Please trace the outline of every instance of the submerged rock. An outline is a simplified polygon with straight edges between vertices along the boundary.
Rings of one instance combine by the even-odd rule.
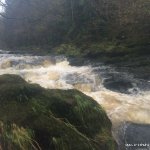
[[[133,88],[132,81],[129,80],[131,79],[126,79],[127,77],[122,76],[124,75],[118,74],[111,74],[109,78],[104,80],[104,83],[103,83],[106,88],[111,90],[114,91],[115,91],[128,94],[130,93],[129,90],[129,89]]]
[[[150,125],[148,124],[138,124],[127,122],[126,122],[119,127],[118,137],[119,141],[118,142],[120,146],[120,150],[135,150],[139,149],[148,150],[150,149],[150,142],[149,144],[150,138]]]
[[[47,90],[43,88],[36,84],[30,84],[25,81],[20,77],[15,75],[2,75],[0,78],[0,121],[4,124],[9,124],[7,125],[15,124],[19,128],[21,128],[24,132],[28,129],[33,132],[31,141],[21,141],[23,142],[21,146],[25,149],[27,148],[25,146],[29,146],[29,150],[35,149],[40,149],[47,150],[45,149],[56,150],[116,150],[116,144],[111,134],[111,123],[103,109],[100,105],[91,98],[76,90]],[[1,149],[5,149],[4,145],[8,147],[10,143],[11,143],[11,149],[15,149],[17,148],[13,145],[17,145],[16,140],[10,138],[11,142],[7,142],[3,143],[0,142]],[[0,138],[3,134],[0,130]],[[21,150],[22,148],[19,147],[16,149]],[[24,146],[24,142],[28,142]]]

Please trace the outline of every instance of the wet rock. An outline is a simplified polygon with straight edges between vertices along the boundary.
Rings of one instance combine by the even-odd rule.
[[[133,88],[132,82],[129,80],[128,80],[122,76],[119,76],[115,74],[113,74],[110,78],[106,79],[105,79],[103,83],[106,88],[111,90],[123,93],[125,93],[129,94],[129,91],[128,90],[132,88]]]
[[[126,123],[121,126],[120,127],[119,137],[120,141],[119,141],[121,145],[120,148],[120,150],[138,150],[136,149],[142,150],[140,149],[149,150],[150,148],[150,125],[144,124],[143,124]]]

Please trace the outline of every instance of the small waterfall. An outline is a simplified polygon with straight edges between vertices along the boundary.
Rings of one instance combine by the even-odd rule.
[[[0,51],[0,75],[5,74],[16,74],[21,76],[27,81],[31,83],[36,83],[41,85],[42,87],[52,89],[72,89],[74,88],[79,90],[87,95],[91,97],[104,107],[107,113],[113,124],[114,132],[114,136],[117,131],[115,130],[119,125],[125,122],[139,123],[144,124],[150,124],[150,91],[148,87],[147,90],[142,90],[138,87],[138,83],[140,86],[142,81],[136,83],[136,81],[133,76],[124,73],[120,77],[120,73],[115,71],[115,69],[111,67],[103,65],[99,66],[85,65],[87,66],[71,66],[67,59],[65,57],[55,56],[38,56],[15,54],[11,54],[8,52]],[[126,80],[130,79],[135,82],[130,84],[132,86],[126,87],[128,92],[122,92],[116,91],[120,88],[124,88],[126,86],[120,84],[117,90],[113,90],[105,88],[104,83],[107,80],[109,84],[114,78],[112,77],[117,77],[117,84],[122,77]]]

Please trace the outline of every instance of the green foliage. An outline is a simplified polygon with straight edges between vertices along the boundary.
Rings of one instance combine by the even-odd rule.
[[[18,150],[23,149],[40,149],[62,150],[60,149],[69,150],[110,150],[114,150],[115,145],[116,146],[111,134],[111,123],[103,109],[99,104],[89,97],[76,90],[70,90],[66,91],[58,90],[46,90],[35,84],[29,84],[21,78],[15,75],[2,75],[0,78],[0,119],[2,122],[11,124],[9,129],[4,127],[5,130],[1,127],[4,132],[0,134],[5,137],[5,142],[12,145],[17,147]],[[110,138],[97,138],[97,137],[105,136]],[[104,136],[104,129],[107,132]],[[112,145],[110,147],[110,140]]]
[[[2,122],[0,122],[0,134],[1,138],[0,147],[3,149],[12,150],[10,149],[21,150],[19,149],[24,150],[30,149],[33,150],[40,150],[40,148],[37,142],[32,139],[33,135],[32,131],[28,129],[22,128],[24,127],[19,127],[15,124],[11,124],[9,125],[5,124]]]
[[[80,56],[80,52],[79,47],[78,49],[75,45],[71,44],[62,44],[58,47],[54,49],[56,50],[54,50],[56,54],[62,54],[68,56]]]
[[[116,48],[116,44],[113,42],[102,42],[100,43],[95,43],[90,45],[89,48],[89,52],[92,51],[94,52],[92,53],[96,52],[94,53],[104,52],[108,52],[108,53],[112,51]]]
[[[26,1],[16,0],[10,1],[12,0],[6,0],[10,7],[6,7],[5,16],[12,19],[7,19],[5,18],[0,20],[4,22],[0,24],[0,30],[1,34],[0,41],[5,43],[9,48],[24,47],[41,47],[47,45],[51,47],[50,49],[43,49],[41,51],[47,50],[48,51],[52,51],[51,49],[54,48],[58,54],[65,54],[68,56],[78,56],[82,55],[82,51],[86,54],[91,53],[89,54],[95,53],[97,54],[102,51],[110,51],[114,52],[125,51],[132,47],[130,50],[138,49],[138,50],[143,51],[143,45],[148,50],[149,36],[149,15],[150,5],[149,1],[138,0],[134,1],[128,0],[124,1],[120,0],[107,0],[107,2],[100,0],[95,1],[87,0],[43,0],[41,3],[41,0],[30,0]],[[82,45],[87,45],[87,49]],[[79,50],[83,47],[83,50]]]

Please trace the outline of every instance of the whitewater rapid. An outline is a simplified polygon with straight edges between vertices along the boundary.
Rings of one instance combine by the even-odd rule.
[[[71,66],[69,62],[65,57],[59,56],[37,56],[17,54],[11,54],[8,52],[0,51],[0,75],[5,74],[15,74],[19,75],[23,78],[30,83],[36,83],[40,85],[45,88],[54,89],[77,89],[96,100],[106,111],[114,126],[118,126],[120,124],[124,122],[129,122],[145,124],[150,124],[150,90],[144,91],[139,91],[135,93],[127,94],[116,92],[109,90],[104,87],[103,82],[105,78],[95,71],[96,69],[105,70],[109,70],[115,71],[114,69],[104,65],[96,67],[91,66],[93,65],[75,66]],[[131,90],[133,89],[128,89]]]

